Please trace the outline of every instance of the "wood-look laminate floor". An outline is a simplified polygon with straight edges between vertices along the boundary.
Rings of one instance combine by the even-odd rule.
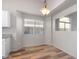
[[[75,58],[60,50],[52,46],[45,45],[42,45],[34,47],[24,48],[18,51],[10,53],[10,54],[7,59],[77,59]]]

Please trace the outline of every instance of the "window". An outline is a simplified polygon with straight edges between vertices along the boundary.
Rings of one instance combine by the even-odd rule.
[[[57,19],[56,24],[56,30],[68,31],[71,30],[71,26],[70,19],[67,17],[62,17],[64,18]]]
[[[24,34],[38,34],[43,33],[43,32],[44,27],[43,29],[44,25],[43,23],[45,23],[41,20],[28,19],[24,19]]]
[[[34,22],[35,20],[28,19],[24,19],[24,34],[33,34]]]
[[[43,34],[44,26],[44,22],[41,20],[36,20],[35,23],[35,29],[34,27],[35,33],[36,35],[41,34]]]

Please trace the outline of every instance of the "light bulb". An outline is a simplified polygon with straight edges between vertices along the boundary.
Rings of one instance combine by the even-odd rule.
[[[46,8],[42,8],[42,10],[41,11],[43,15],[48,15],[50,11]]]

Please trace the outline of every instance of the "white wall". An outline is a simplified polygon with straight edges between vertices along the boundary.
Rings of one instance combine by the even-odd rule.
[[[44,40],[43,37],[44,39],[43,35],[37,35],[39,36],[34,35],[36,36],[30,35],[24,35],[23,44],[24,47],[28,47],[40,45],[44,44]]]
[[[53,33],[53,45],[62,50],[71,55],[75,57],[77,56],[77,51],[76,53],[77,50],[77,46],[76,48],[77,44],[76,45],[77,41],[77,32],[76,31],[70,32],[60,31],[56,31],[54,32]]]
[[[16,13],[12,15],[11,16],[11,26],[12,30],[11,28],[12,32],[11,35],[12,33],[11,42],[11,51],[15,51],[23,47],[22,45],[23,33],[23,23],[22,19],[23,21],[21,14],[17,12],[18,13]]]
[[[45,18],[45,43],[50,45],[51,43],[51,16],[49,16]]]
[[[70,14],[77,11],[76,9],[76,5],[74,5],[70,7],[65,10],[64,10],[53,17],[53,25],[52,23],[53,27],[52,26],[53,30],[53,40],[52,45],[53,45],[62,50],[71,55],[75,57],[77,56],[77,51],[76,53],[77,49],[77,44],[76,46],[77,40],[77,32],[75,31],[55,31],[55,20],[58,18],[69,15]],[[74,20],[75,20],[75,19],[74,18]]]

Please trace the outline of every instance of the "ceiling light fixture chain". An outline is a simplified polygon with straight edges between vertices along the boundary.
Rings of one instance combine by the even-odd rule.
[[[46,0],[44,1],[45,7],[46,8],[47,8],[47,4]]]

